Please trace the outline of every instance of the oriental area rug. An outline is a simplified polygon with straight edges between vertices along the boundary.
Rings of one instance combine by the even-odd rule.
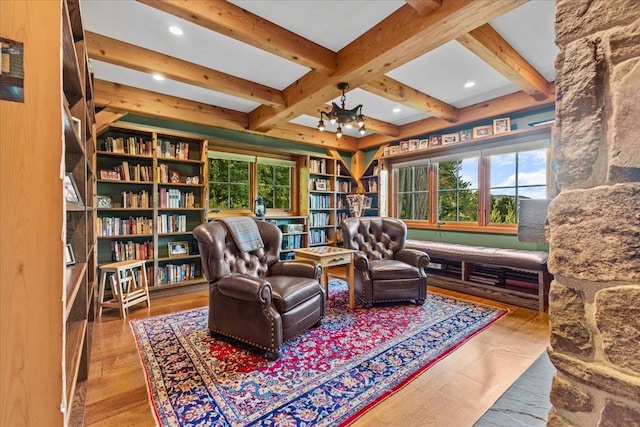
[[[130,322],[146,377],[151,405],[158,424],[164,426],[342,426],[351,424],[363,413],[393,393],[476,334],[506,314],[506,310],[431,293],[422,307],[414,304],[379,305],[367,310],[362,308],[349,309],[346,282],[332,279],[325,318],[319,328],[312,329],[283,348],[278,361],[269,361],[249,348],[230,341],[210,338],[207,326],[208,307]]]

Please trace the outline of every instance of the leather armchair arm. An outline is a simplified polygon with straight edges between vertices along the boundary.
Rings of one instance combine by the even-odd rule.
[[[368,259],[364,252],[357,252],[355,255],[355,260],[354,265],[356,269],[360,271],[366,272],[368,273],[370,269],[370,264]]]
[[[401,261],[418,268],[422,269],[426,268],[430,261],[429,256],[424,252],[412,249],[402,249],[395,254],[395,259]]]
[[[220,293],[225,296],[234,299],[244,301],[270,305],[272,296],[271,285],[267,280],[249,276],[237,274],[233,274],[222,278],[217,283],[217,287]]]
[[[270,267],[269,274],[272,275],[279,275],[288,276],[305,277],[319,280],[322,273],[322,268],[319,264],[312,261],[301,261],[281,261],[277,262]]]

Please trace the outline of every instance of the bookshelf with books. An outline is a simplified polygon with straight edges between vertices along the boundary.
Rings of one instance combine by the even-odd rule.
[[[265,221],[271,222],[278,226],[282,232],[283,237],[280,255],[280,260],[290,260],[295,258],[295,250],[308,247],[307,216],[289,216],[285,215],[281,216],[276,216],[270,215],[265,217]]]
[[[355,181],[342,161],[329,157],[310,156],[308,160],[308,171],[309,177],[307,190],[309,201],[308,206],[309,228],[309,246],[340,245],[342,241],[339,226],[340,222],[349,215],[349,208],[346,202],[346,195],[351,193],[356,187]]]
[[[380,216],[380,199],[379,195],[380,189],[380,176],[379,171],[380,167],[378,159],[374,159],[368,166],[363,175],[360,179],[364,192],[365,199],[364,200],[362,212],[362,216]]]
[[[206,221],[207,194],[206,187],[206,161],[207,142],[188,135],[126,125],[111,125],[100,135],[98,142],[97,169],[100,177],[98,181],[98,258],[99,264],[126,259],[146,259],[150,291],[155,291],[205,282],[197,245],[192,236],[192,230],[198,225]]]

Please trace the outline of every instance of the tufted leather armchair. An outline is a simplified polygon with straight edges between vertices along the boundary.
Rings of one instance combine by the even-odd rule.
[[[405,249],[405,243],[407,231],[406,226],[403,221],[395,218],[385,217],[361,217],[344,219],[340,224],[345,248],[356,250],[355,270],[355,291],[356,297],[365,308],[370,308],[374,302],[413,301],[420,305],[424,303],[426,297],[427,281],[426,267],[430,261],[427,254],[417,250]]]
[[[239,250],[226,224],[220,221],[213,221],[197,226],[192,233],[198,242],[205,276],[209,283],[209,313],[208,324],[211,336],[218,334],[246,343],[266,352],[266,357],[271,360],[278,359],[283,344],[299,335],[309,328],[319,326],[325,314],[326,294],[319,281],[322,271],[321,265],[312,262],[292,261],[280,261],[279,257],[282,239],[282,233],[276,225],[263,221],[256,221],[263,242],[265,247],[249,252],[243,252]]]

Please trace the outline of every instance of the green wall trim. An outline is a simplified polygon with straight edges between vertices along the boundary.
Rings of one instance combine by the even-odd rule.
[[[473,245],[499,248],[544,251],[548,252],[548,244],[543,244],[527,243],[519,242],[516,235],[484,233],[465,232],[413,229],[409,229],[407,234],[409,239]]]

